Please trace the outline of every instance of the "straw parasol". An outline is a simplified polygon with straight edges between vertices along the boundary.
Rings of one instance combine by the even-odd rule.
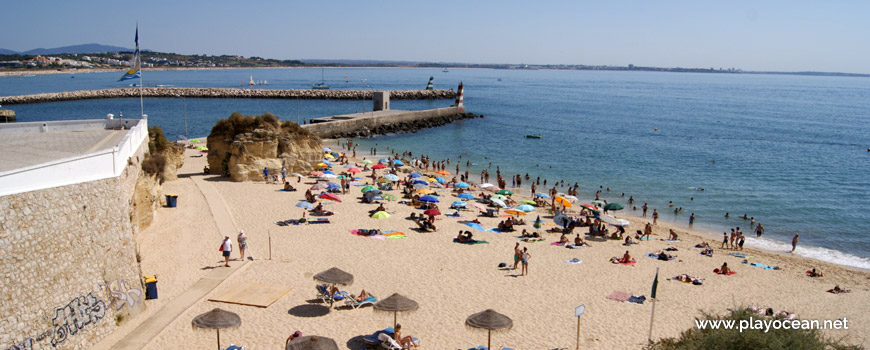
[[[352,284],[354,279],[353,275],[335,267],[334,267],[314,275],[313,278],[318,281],[328,284],[335,285],[340,285],[347,286]],[[332,295],[330,295],[330,309],[333,305],[334,301]],[[331,288],[328,288],[327,293],[331,294]]]
[[[395,293],[390,296],[377,302],[373,306],[374,310],[389,312],[394,312],[394,330],[397,324],[397,312],[402,311],[413,311],[419,308],[419,304],[415,301],[410,299],[397,293]]]
[[[466,320],[466,325],[470,327],[488,330],[488,343],[487,348],[491,348],[491,332],[494,330],[498,331],[501,330],[507,330],[511,328],[514,322],[510,318],[491,309],[486,310],[469,316]]]
[[[192,326],[198,328],[213,329],[217,330],[217,341],[218,349],[221,350],[220,341],[220,329],[235,328],[240,326],[241,322],[240,316],[234,313],[216,307],[215,309],[197,316],[192,320]]]
[[[313,336],[304,336],[294,339],[287,344],[285,350],[340,350],[337,344],[333,339],[325,337],[312,335]]]

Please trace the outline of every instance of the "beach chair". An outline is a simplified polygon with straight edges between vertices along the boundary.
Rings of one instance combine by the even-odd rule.
[[[388,334],[384,332],[384,333],[379,334],[378,338],[381,342],[380,341],[380,346],[385,349],[394,350],[403,350],[403,348]]]
[[[317,298],[321,299],[324,303],[328,303],[332,300],[343,300],[344,298],[341,291],[331,297],[330,297],[327,285],[316,285],[317,293],[318,291]]]
[[[345,305],[351,306],[353,309],[357,309],[365,305],[375,305],[373,304],[379,300],[372,296],[367,297],[364,301],[357,301],[353,295],[350,295],[343,291],[342,290],[341,295],[345,301]]]

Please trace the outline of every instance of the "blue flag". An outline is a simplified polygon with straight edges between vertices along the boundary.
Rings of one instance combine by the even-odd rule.
[[[135,35],[135,44],[136,44],[134,53],[133,58],[131,62],[131,69],[126,72],[118,81],[124,81],[124,80],[141,78],[140,50],[138,39],[138,23],[137,23]]]

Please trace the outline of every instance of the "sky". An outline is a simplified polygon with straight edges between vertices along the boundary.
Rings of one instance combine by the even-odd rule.
[[[90,0],[78,1],[4,1],[0,33],[0,48],[21,51],[89,43],[133,47],[133,33],[139,20],[141,49],[186,54],[235,55],[282,59],[348,59],[478,63],[624,65],[667,67],[730,68],[757,71],[819,71],[870,74],[870,1],[779,1],[669,1],[618,0],[584,1],[343,1],[227,1],[155,0],[138,2]]]

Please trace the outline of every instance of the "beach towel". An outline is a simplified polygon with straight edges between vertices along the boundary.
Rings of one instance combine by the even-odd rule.
[[[751,256],[744,255],[746,254],[738,253],[729,253],[729,255],[741,258],[748,258]]]
[[[588,246],[586,245],[579,245],[569,244],[564,247],[571,249],[577,249]]]
[[[376,239],[382,240],[386,239],[386,236],[382,235],[366,235],[362,234],[359,230],[349,230],[349,231],[351,234],[363,237],[375,238]]]
[[[498,233],[502,233],[505,232],[497,228],[492,228],[490,229],[483,230],[486,232]]]
[[[542,238],[522,238],[521,240],[524,242],[533,243],[543,241],[545,240]]]
[[[642,305],[646,299],[646,297],[644,296],[639,296],[633,295],[626,301],[630,303],[640,304]]]
[[[308,221],[309,224],[328,224],[330,223],[329,219],[325,218],[319,218],[317,219]]]
[[[298,190],[293,189],[295,190],[288,190],[283,189],[279,190],[276,191],[280,192],[295,192]]]
[[[660,239],[661,241],[672,242],[680,242],[680,240],[676,239],[678,240],[668,239]]]
[[[717,268],[712,271],[717,274],[721,274],[719,268]],[[734,271],[730,271],[727,275],[733,275],[737,273]]]
[[[651,240],[651,236],[643,236],[638,239],[640,240]]]
[[[481,225],[473,222],[467,222],[469,223],[465,223],[465,225],[478,230],[482,231],[486,231]]]
[[[582,260],[575,258],[569,260],[565,260],[566,263],[574,264],[578,264],[582,263]]]
[[[754,263],[750,263],[751,266],[760,267],[767,270],[779,270],[779,267],[777,266],[770,266],[758,263],[752,262]]]
[[[656,259],[659,259],[659,257],[658,255],[653,253],[650,253],[645,256]],[[672,260],[675,260],[675,257],[669,257],[668,261]]]
[[[628,265],[633,265],[637,262],[633,260],[634,261],[626,262],[616,262],[613,264]]]
[[[633,296],[629,293],[617,291],[614,291],[609,295],[605,298],[608,299],[623,302],[627,301],[628,299],[632,297]]]
[[[386,238],[391,239],[396,239],[407,238],[407,237],[404,233],[400,232],[392,231],[388,231],[390,232],[384,232],[382,233]]]
[[[464,243],[460,242],[459,242],[458,238],[454,238],[453,241],[454,243],[467,244],[471,245],[476,244],[486,244],[490,242],[483,240],[472,240]]]
[[[554,242],[552,242],[551,245],[562,246],[563,244],[562,242],[556,241]]]

